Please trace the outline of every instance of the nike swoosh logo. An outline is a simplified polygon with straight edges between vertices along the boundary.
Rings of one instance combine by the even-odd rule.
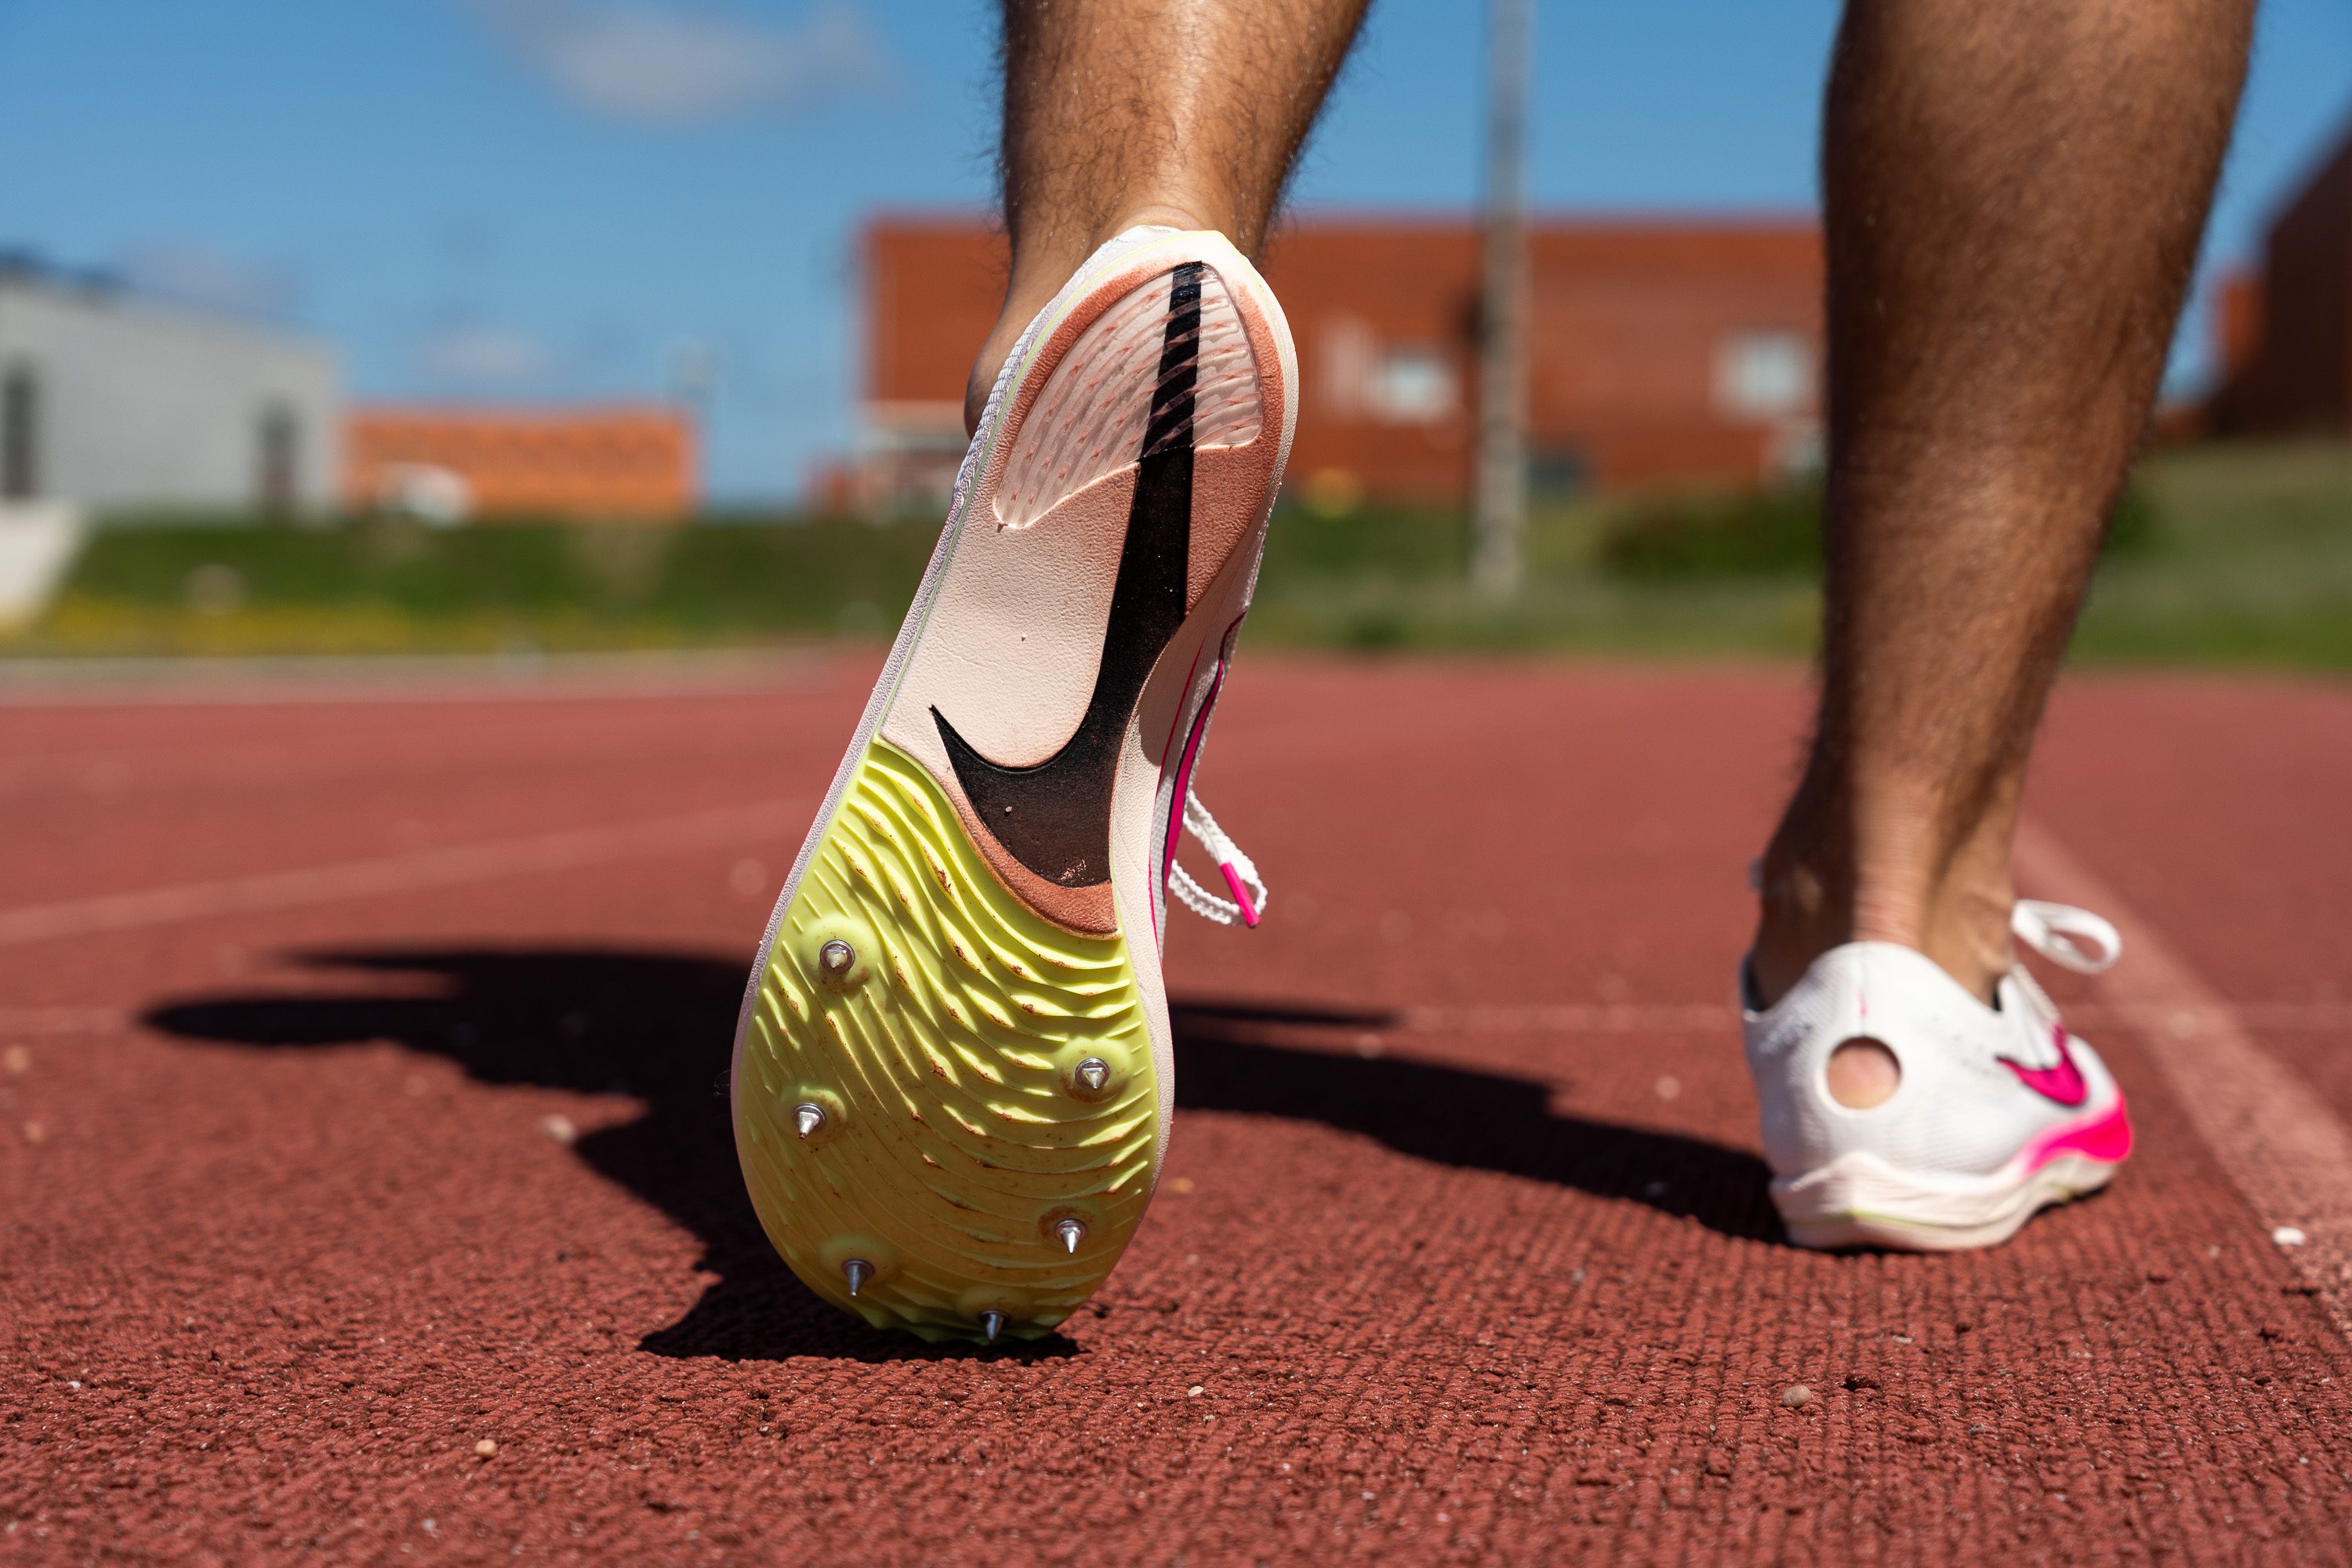
[[[1173,269],[1161,357],[1093,690],[1076,730],[1055,755],[1033,766],[1009,767],[988,759],[968,743],[935,706],[930,711],[954,772],[978,817],[1014,860],[1048,881],[1072,889],[1100,885],[1110,879],[1109,813],[1120,748],[1130,715],[1153,667],[1185,619],[1193,470],[1193,424],[1203,264],[1191,261]]]
[[[2029,1089],[2061,1106],[2069,1109],[2081,1106],[2088,1097],[2087,1082],[2071,1054],[2070,1037],[2063,1026],[2053,1025],[2053,1040],[2059,1055],[2058,1066],[2032,1069],[2007,1057],[1997,1058]]]

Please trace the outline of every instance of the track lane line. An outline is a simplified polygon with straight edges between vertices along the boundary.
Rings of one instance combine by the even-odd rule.
[[[490,655],[100,656],[11,659],[0,665],[0,709],[71,710],[77,708],[345,706],[356,703],[432,705],[492,702],[666,700],[679,697],[806,692],[863,668],[863,661],[789,650],[717,654],[543,653],[521,658]]]
[[[810,797],[787,797],[661,818],[449,847],[287,870],[0,910],[0,947],[473,883],[789,837],[814,805]]]
[[[2294,1226],[2306,1234],[2304,1246],[2282,1249],[2303,1281],[2315,1291],[2339,1332],[2352,1340],[2352,1135],[2305,1078],[2256,1041],[2240,1010],[2231,1005],[2141,913],[2039,826],[2027,822],[2016,835],[2015,859],[2020,878],[2041,894],[2101,911],[2124,933],[2124,961],[2095,982],[2102,994],[2149,1019],[2131,1031],[2217,1162],[2265,1228]]]

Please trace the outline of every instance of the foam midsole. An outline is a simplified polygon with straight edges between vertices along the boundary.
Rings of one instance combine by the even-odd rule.
[[[1868,1152],[1854,1152],[1799,1176],[1772,1182],[1772,1196],[1785,1222],[1794,1228],[1812,1223],[1865,1217],[1937,1228],[1971,1229],[1997,1223],[2104,1183],[2120,1163],[2072,1151],[2037,1165],[2021,1158],[1998,1172],[1980,1175],[1906,1171]]]

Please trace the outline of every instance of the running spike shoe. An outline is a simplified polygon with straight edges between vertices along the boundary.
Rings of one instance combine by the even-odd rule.
[[[1769,1009],[1745,1008],[1746,1051],[1762,1109],[1762,1134],[1775,1201],[1792,1240],[1805,1247],[1958,1250],[2006,1241],[2039,1209],[2104,1187],[2130,1151],[2133,1138],[2122,1092],[2095,1052],[2060,1024],[2055,1006],[2021,963],[1999,982],[1996,1004],[1989,1006],[1917,951],[1885,942],[1856,942],[1824,952],[1786,996]],[[2011,924],[2024,944],[2067,969],[2094,973],[2115,962],[2121,942],[2112,924],[2082,910],[2020,900]],[[1826,1065],[1838,1046],[1853,1039],[1877,1040],[1897,1059],[1900,1081],[1890,1100],[1864,1110],[1844,1107],[1827,1091]]]
[[[1266,894],[1253,868],[1191,797],[1192,776],[1252,590],[1295,419],[1296,354],[1279,305],[1252,266],[1220,235],[1147,227],[1103,246],[1026,329],[992,389],[929,570],[768,926],[739,1019],[731,1077],[736,1143],[756,1211],[774,1247],[812,1289],[870,1322],[936,1339],[1041,1336],[1084,1301],[1114,1266],[1141,1217],[1163,1160],[1172,1103],[1171,1044],[1159,957],[1169,889],[1212,918],[1255,922]],[[1176,838],[1188,818],[1218,861],[1231,900],[1175,874]]]

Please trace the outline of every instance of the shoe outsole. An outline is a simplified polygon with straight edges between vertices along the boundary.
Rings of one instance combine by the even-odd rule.
[[[765,1230],[781,1255],[811,1289],[872,1324],[937,1340],[984,1338],[990,1312],[1006,1338],[1048,1332],[1098,1287],[1142,1216],[1156,1173],[1159,1091],[1139,991],[1123,937],[1076,934],[1039,917],[992,874],[942,790],[920,765],[879,739],[871,742],[779,925],[747,1024],[735,1103],[739,1153]],[[855,955],[845,973],[829,973],[821,950],[838,940]],[[798,1126],[800,1107],[815,1106],[823,1121],[806,1136]],[[1104,1065],[1099,1085],[1080,1076],[1088,1061]],[[1072,1251],[1063,1221],[1083,1226]],[[865,1267],[854,1295],[848,1271],[854,1261]]]

